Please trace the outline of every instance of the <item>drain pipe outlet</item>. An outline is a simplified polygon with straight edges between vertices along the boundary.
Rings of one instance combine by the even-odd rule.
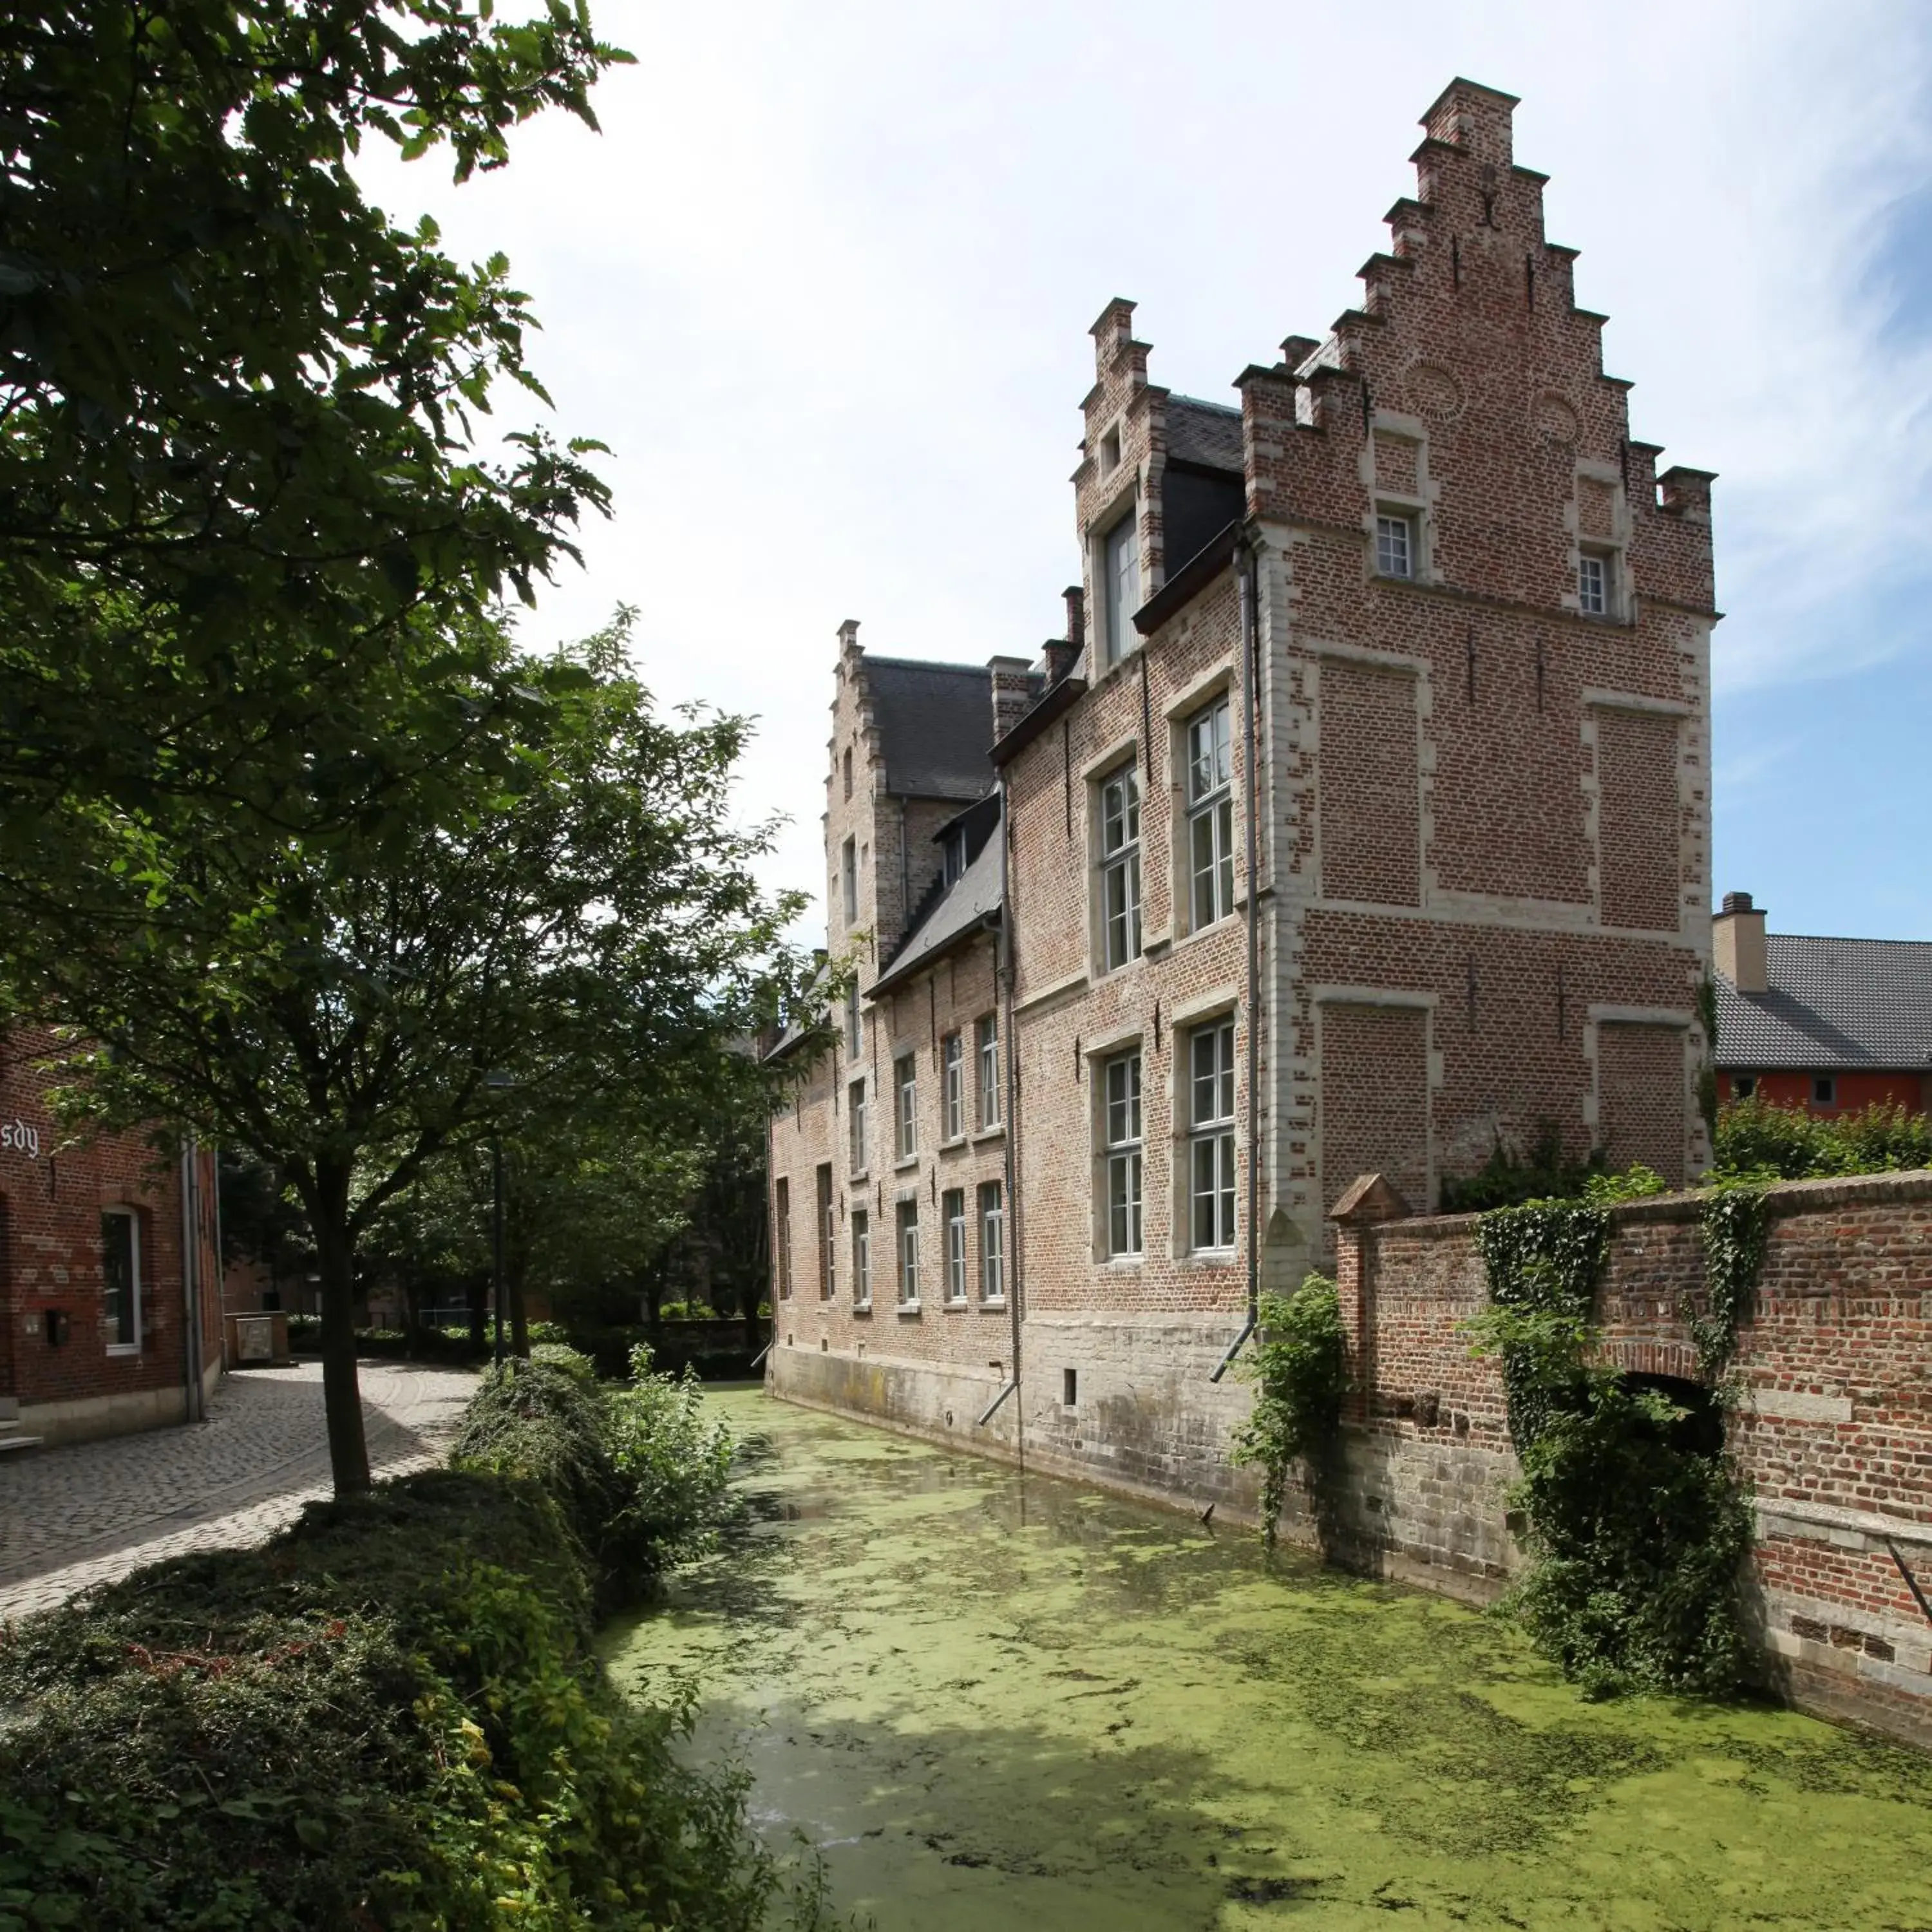
[[[987,1408],[977,1418],[975,1426],[985,1426],[1003,1404],[1018,1389],[1019,1383],[1017,1378],[1003,1387]]]

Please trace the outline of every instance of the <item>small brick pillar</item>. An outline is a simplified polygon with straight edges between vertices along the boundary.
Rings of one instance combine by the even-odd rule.
[[[1374,1228],[1383,1222],[1407,1217],[1410,1210],[1398,1192],[1380,1173],[1361,1175],[1345,1190],[1328,1214],[1336,1227],[1336,1276],[1351,1387],[1344,1413],[1349,1420],[1366,1421],[1370,1415],[1374,1382]]]

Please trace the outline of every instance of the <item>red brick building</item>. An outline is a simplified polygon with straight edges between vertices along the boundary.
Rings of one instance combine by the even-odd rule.
[[[0,1041],[0,1448],[110,1435],[196,1418],[222,1371],[221,1314],[214,1167],[211,1154],[159,1150],[138,1136],[106,1136],[76,1146],[63,1145],[45,1101],[46,1082],[34,1065],[49,1050],[45,1036],[18,1029]]]
[[[1213,1378],[1263,1286],[1290,1286],[1334,1251],[1325,1209],[1358,1174],[1382,1172],[1415,1210],[1432,1209],[1442,1183],[1552,1125],[1573,1156],[1595,1148],[1680,1181],[1702,1166],[1695,993],[1708,962],[1708,641],[1714,619],[1708,475],[1656,467],[1657,447],[1630,439],[1626,383],[1601,370],[1600,317],[1573,302],[1574,252],[1544,236],[1540,176],[1513,163],[1510,97],[1459,80],[1425,116],[1416,194],[1390,210],[1390,247],[1365,265],[1363,305],[1239,374],[1227,402],[1186,399],[1156,385],[1126,301],[1102,311],[1074,488],[1081,581],[1064,642],[980,669],[870,658],[842,632],[826,814],[830,948],[860,967],[838,1052],[808,1069],[772,1139],[778,1390],[1026,1453],[1131,1485],[1220,1494],[1244,1396]]]
[[[1923,1112],[1932,1099],[1932,943],[1767,933],[1766,912],[1745,892],[1727,893],[1712,924],[1714,968],[1718,998],[1718,1066],[1720,1097],[1726,1101],[1756,1094],[1773,1103],[1827,1117],[1882,1103]]]

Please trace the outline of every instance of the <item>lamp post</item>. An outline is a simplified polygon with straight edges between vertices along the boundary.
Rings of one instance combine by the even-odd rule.
[[[504,1276],[502,1164],[500,1124],[493,1120],[490,1134],[492,1168],[492,1254],[494,1325],[494,1364],[500,1372],[505,1360],[504,1323],[505,1280]],[[484,1088],[497,1092],[510,1089],[517,1084],[514,1075],[494,1071],[484,1076]]]

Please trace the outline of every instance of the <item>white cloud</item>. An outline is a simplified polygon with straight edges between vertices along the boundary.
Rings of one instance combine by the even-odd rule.
[[[1292,331],[1318,334],[1357,292],[1352,272],[1382,240],[1382,212],[1411,184],[1415,117],[1454,73],[1518,92],[1517,158],[1549,172],[1551,236],[1580,247],[1579,299],[1610,311],[1606,366],[1635,380],[1633,430],[1720,480],[1720,691],[1840,670],[1899,650],[1900,586],[1923,572],[1932,332],[1889,346],[1868,268],[1889,208],[1930,172],[1928,17],[1910,1],[1832,8],[1648,0],[1618,7],[1385,4],[1357,10],[1251,5],[856,4],[644,10],[603,0],[598,25],[640,57],[598,88],[601,139],[558,117],[521,131],[508,169],[455,193],[429,167],[372,164],[370,180],[400,212],[431,206],[459,252],[505,248],[547,326],[535,358],[557,400],[556,426],[612,442],[616,519],[588,534],[589,568],[544,601],[538,634],[586,631],[621,598],[640,605],[643,668],[667,701],[700,698],[762,716],[743,803],[795,816],[773,877],[814,890],[834,629],[849,615],[872,650],[968,659],[1034,647],[1058,625],[1059,589],[1076,571],[1067,485],[1092,360],[1084,328],[1109,296],[1136,297],[1158,382],[1211,395]]]

